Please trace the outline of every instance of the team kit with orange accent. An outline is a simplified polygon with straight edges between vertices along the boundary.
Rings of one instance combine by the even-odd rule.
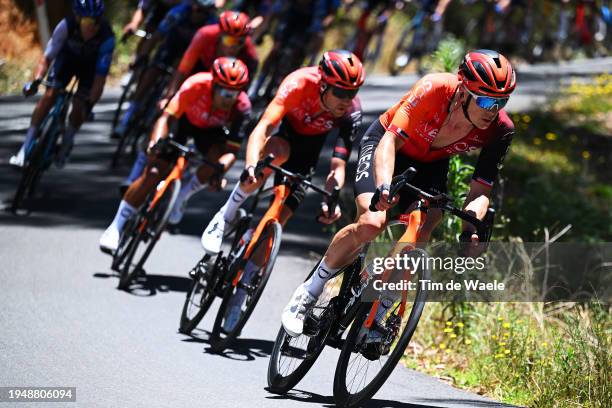
[[[211,164],[201,164],[181,187],[168,218],[170,224],[181,223],[187,201],[207,184],[214,190],[222,190],[226,181],[223,176],[239,158],[243,139],[247,139],[244,168],[226,201],[213,216],[202,232],[201,243],[208,260],[219,254],[227,232],[240,221],[240,208],[246,199],[262,187],[275,167],[306,177],[312,176],[328,136],[335,136],[325,187],[330,197],[350,180],[354,180],[356,216],[355,221],[337,232],[326,252],[305,281],[295,289],[280,317],[282,329],[290,339],[304,335],[304,322],[319,298],[327,281],[353,262],[363,247],[377,236],[387,223],[387,211],[398,203],[403,213],[419,198],[416,194],[391,195],[392,178],[412,166],[416,171],[411,183],[421,191],[434,195],[446,192],[450,156],[480,150],[463,210],[474,215],[473,222],[482,220],[489,206],[488,199],[514,135],[514,124],[503,109],[516,85],[516,77],[510,62],[499,53],[489,50],[473,50],[464,57],[457,74],[441,73],[425,75],[402,98],[373,121],[359,140],[363,110],[357,93],[366,81],[365,69],[357,56],[346,50],[324,51],[318,65],[299,68],[283,78],[275,93],[245,138],[245,128],[253,112],[246,89],[257,70],[258,58],[251,39],[249,16],[235,10],[220,14],[218,23],[205,25],[198,29],[177,66],[173,77],[164,94],[163,110],[150,133],[144,168],[122,197],[116,215],[101,237],[99,244],[102,251],[115,255],[125,227],[170,172],[182,174],[187,160],[184,156],[177,170],[175,157],[163,152],[169,138],[181,146],[192,139],[196,150]],[[283,227],[298,209],[306,193],[303,183],[289,183],[277,171],[275,179],[275,198],[256,230],[256,237],[271,219]],[[232,282],[241,298],[225,311],[223,330],[232,331],[242,311],[239,306],[253,277],[260,273],[262,262],[256,262],[257,254],[251,254],[254,244],[246,235],[241,238],[249,250]],[[362,353],[373,360],[385,337],[379,321],[398,300],[389,298],[376,302],[359,334],[363,339]],[[442,216],[433,208],[425,216],[411,209],[410,218],[414,222],[404,235],[414,241],[427,241]],[[340,207],[323,201],[317,218],[320,223],[331,224],[341,217]],[[468,221],[460,240],[475,244],[482,238]],[[354,145],[359,139],[356,174],[347,176],[347,163]],[[268,157],[268,166],[260,167],[263,157]]]

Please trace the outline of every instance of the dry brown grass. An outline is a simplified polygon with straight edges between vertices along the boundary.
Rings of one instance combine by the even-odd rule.
[[[26,18],[16,6],[13,0],[0,0],[0,38],[0,58],[10,61],[18,60],[22,61],[35,60],[41,53],[41,46],[38,44],[36,22]]]

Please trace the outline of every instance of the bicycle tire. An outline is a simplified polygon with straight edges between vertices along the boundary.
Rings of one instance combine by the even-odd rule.
[[[206,285],[203,285],[200,276],[196,276],[186,296],[182,311],[179,326],[179,332],[188,335],[196,328],[210,307],[216,296],[215,289],[217,288],[219,281],[224,276],[224,271],[219,271],[221,263],[224,262],[223,252],[219,252],[213,264],[209,267],[209,271],[204,269]],[[243,209],[239,209],[239,219],[234,228],[229,231],[227,235],[224,235],[224,239],[228,238],[234,233],[237,237],[233,240],[232,249],[238,243],[239,239],[247,229],[251,219],[251,215],[247,216]],[[188,315],[189,306],[198,303],[199,309],[191,319]],[[200,302],[191,302],[197,295],[200,288],[207,291],[200,297]],[[198,266],[205,264],[204,259],[198,262]]]
[[[181,179],[175,179],[166,189],[163,196],[159,200],[151,216],[153,217],[161,212],[161,217],[160,219],[152,221],[156,223],[153,233],[149,238],[149,242],[145,251],[135,266],[136,271],[142,270],[144,264],[150,255],[161,235],[167,224],[171,212],[178,198],[181,187]],[[162,203],[165,197],[169,197],[167,203]],[[161,207],[165,204],[165,208]]]
[[[327,327],[323,327],[323,332],[313,337],[308,337],[304,335],[294,338],[290,337],[281,325],[279,329],[270,358],[267,377],[269,391],[278,394],[283,394],[295,387],[308,372],[314,364],[325,347],[329,335],[336,326],[334,305],[330,304],[336,297],[330,299],[319,304],[323,311],[319,316],[320,321],[326,319],[329,323]],[[289,375],[283,375],[280,360],[284,351],[282,348],[288,346],[285,342],[302,338],[308,338],[307,349],[308,354],[298,366]],[[326,285],[332,286],[332,278]],[[314,272],[313,268],[307,279]]]
[[[389,58],[388,67],[389,75],[396,76],[410,63],[411,59],[411,52],[409,48],[414,35],[410,37],[410,33],[415,33],[415,29],[410,23],[403,31],[395,47],[392,47],[391,52]],[[400,66],[396,63],[402,52],[406,54],[407,62],[402,66]]]
[[[123,89],[113,116],[112,125],[111,129],[114,130],[118,126],[120,116],[123,111],[122,107],[124,103],[130,99],[134,91],[133,86],[137,84],[137,80],[140,75],[139,71],[133,71],[130,76],[128,82]]]
[[[206,285],[200,280],[201,276],[197,276],[193,280],[185,300],[182,310],[179,325],[179,332],[188,335],[197,327],[207,312],[215,298],[214,289],[217,283],[218,277],[215,272],[217,268],[215,267],[223,254],[219,254],[215,262],[215,266],[213,266],[211,272],[205,272],[206,276],[203,277],[206,283]],[[191,319],[188,315],[190,305],[197,303],[199,307],[195,314]],[[204,291],[200,297],[199,302],[191,302],[199,295],[199,290]]]
[[[339,356],[334,378],[334,399],[337,405],[343,407],[351,407],[358,406],[372,397],[383,385],[401,358],[415,331],[425,305],[427,292],[418,284],[416,295],[410,313],[403,330],[397,341],[395,348],[391,351],[379,372],[362,390],[356,393],[351,393],[347,386],[347,370],[356,346],[357,337],[363,324],[370,313],[372,302],[364,303],[360,306]],[[419,271],[417,280],[430,279],[430,269],[423,268]],[[413,251],[424,252],[418,248]]]
[[[271,236],[272,242],[270,251],[270,255],[263,274],[260,279],[252,296],[251,301],[247,303],[246,309],[241,314],[240,318],[232,330],[223,337],[223,323],[225,315],[235,292],[236,287],[232,285],[228,285],[224,292],[223,300],[220,306],[215,320],[211,337],[211,347],[214,352],[221,352],[231,345],[238,336],[248,320],[259,300],[268,281],[277,258],[282,236],[282,227],[279,222],[273,221],[267,225],[255,246],[251,254],[255,254],[259,245],[264,245]],[[272,228],[271,235],[265,233],[268,228]]]

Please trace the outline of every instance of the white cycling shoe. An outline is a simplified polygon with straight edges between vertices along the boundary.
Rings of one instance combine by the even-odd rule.
[[[234,219],[230,222],[226,221],[222,212],[218,211],[209,223],[201,236],[201,244],[207,254],[216,255],[220,251],[224,235],[235,223],[246,215],[246,211],[242,208],[237,211]]]
[[[284,308],[281,319],[284,330],[292,337],[299,337],[303,332],[305,314],[316,304],[317,299],[307,291],[303,284],[300,284],[294,293],[290,301]]]
[[[118,230],[112,226],[109,226],[104,232],[101,237],[99,241],[100,251],[104,252],[112,255],[117,249],[119,244],[120,234]]]
[[[9,164],[13,166],[20,167],[20,168],[24,166],[25,158],[25,154],[23,150],[24,149],[20,149],[18,153],[14,155],[9,158]]]

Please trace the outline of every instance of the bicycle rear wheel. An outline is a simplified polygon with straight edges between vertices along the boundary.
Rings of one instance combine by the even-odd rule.
[[[346,407],[358,406],[373,396],[385,382],[401,358],[413,335],[425,305],[426,291],[417,284],[417,290],[412,304],[405,304],[409,307],[400,316],[400,299],[396,300],[386,313],[378,322],[373,322],[371,330],[365,329],[364,324],[370,313],[372,304],[368,302],[361,305],[352,324],[339,357],[334,378],[334,399],[339,406]],[[376,325],[384,334],[380,343],[368,344],[366,340]],[[426,268],[421,268],[411,277],[417,282],[423,279],[430,279],[430,271]],[[413,249],[410,254],[416,257],[427,256],[422,249]]]
[[[124,113],[123,105],[132,99],[134,93],[137,86],[139,75],[140,77],[140,69],[137,68],[136,70],[132,72],[129,79],[127,83],[124,87],[117,105],[117,107],[113,115],[112,125],[111,129],[114,130],[117,126],[122,113]]]
[[[271,274],[280,247],[282,232],[282,226],[277,222],[271,222],[263,230],[251,253],[252,258],[261,250],[267,251],[264,263],[261,267],[260,272],[251,278],[248,283],[239,282],[237,286],[229,285],[225,290],[222,302],[218,311],[213,328],[211,339],[211,346],[214,352],[221,352],[230,345],[237,337],[248,320],[256,305],[264,289]],[[230,307],[234,306],[235,296],[240,296],[239,290],[247,292],[240,304],[240,315],[237,321],[230,330],[226,332],[224,328],[226,315]]]
[[[410,62],[412,59],[412,53],[411,49],[415,31],[414,27],[410,23],[403,31],[396,46],[392,48],[389,58],[388,69],[390,75],[395,76],[399,74]]]

